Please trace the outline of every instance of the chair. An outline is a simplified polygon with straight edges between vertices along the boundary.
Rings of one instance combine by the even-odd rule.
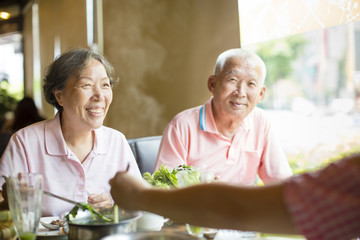
[[[132,150],[136,160],[141,173],[148,172],[153,173],[161,140],[162,136],[148,136],[150,137],[145,137],[130,139],[128,139],[128,142]]]

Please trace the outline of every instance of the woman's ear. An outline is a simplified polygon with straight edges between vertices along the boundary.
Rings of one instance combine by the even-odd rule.
[[[62,94],[62,90],[55,90],[53,93],[55,97],[56,100],[60,106],[64,106],[62,104],[63,95]]]

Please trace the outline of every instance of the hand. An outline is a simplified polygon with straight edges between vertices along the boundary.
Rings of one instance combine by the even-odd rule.
[[[9,209],[7,195],[6,183],[5,182],[2,186],[2,191],[0,191],[0,210],[7,210]]]
[[[94,193],[95,194],[90,194],[88,197],[88,203],[90,203],[93,207],[97,208],[110,207],[113,205],[111,196],[109,194],[105,193],[96,194]]]
[[[145,182],[134,177],[125,172],[118,172],[113,179],[110,180],[111,190],[111,194],[116,204],[121,208],[132,210],[140,210],[137,207],[136,200],[141,200],[141,196],[140,198],[139,195],[142,191],[147,189],[148,187]]]

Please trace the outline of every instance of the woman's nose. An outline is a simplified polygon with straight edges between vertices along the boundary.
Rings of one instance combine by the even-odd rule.
[[[94,86],[93,91],[93,96],[92,96],[94,99],[99,101],[104,99],[104,94],[103,89],[99,86]]]

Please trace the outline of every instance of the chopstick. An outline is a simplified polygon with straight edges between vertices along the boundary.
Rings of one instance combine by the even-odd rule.
[[[46,191],[43,191],[44,194],[58,199],[65,201],[69,203],[76,204],[74,205],[78,204],[78,202],[62,197]]]

